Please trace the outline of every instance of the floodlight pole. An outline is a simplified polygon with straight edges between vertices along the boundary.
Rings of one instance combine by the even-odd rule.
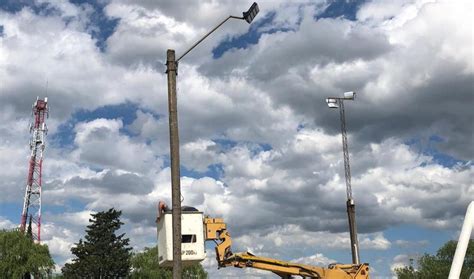
[[[180,176],[179,140],[177,106],[176,81],[178,62],[181,59],[218,28],[231,18],[245,20],[250,24],[259,11],[258,5],[254,2],[249,10],[243,13],[243,17],[231,16],[226,18],[194,44],[177,59],[175,59],[175,52],[172,48],[167,50],[167,67],[168,97],[169,119],[170,141],[171,180],[172,194],[172,200],[173,254],[173,279],[182,279],[182,274],[181,245],[182,241],[181,232],[181,199]]]
[[[339,107],[342,141],[344,164],[345,177],[346,189],[347,200],[346,204],[348,217],[349,228],[351,245],[352,259],[353,264],[360,264],[359,247],[358,239],[357,234],[357,229],[355,215],[355,203],[352,195],[351,176],[350,166],[349,159],[348,142],[347,137],[345,117],[344,100],[354,100],[355,96],[355,92],[345,92],[343,98],[339,97],[330,97],[325,100],[330,108],[335,108]]]
[[[355,204],[354,200],[352,196],[351,177],[349,158],[348,144],[345,119],[344,99],[338,99],[339,108],[342,139],[343,150],[344,164],[345,175],[346,189],[347,200],[346,204],[348,217],[350,236],[352,256],[352,260],[353,264],[360,264],[359,247],[355,215]]]

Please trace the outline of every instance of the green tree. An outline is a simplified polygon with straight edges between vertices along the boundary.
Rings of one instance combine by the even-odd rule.
[[[107,211],[99,212],[92,215],[92,219],[89,219],[90,225],[87,226],[85,240],[80,239],[70,250],[75,257],[71,263],[65,264],[62,271],[65,278],[124,278],[129,275],[130,269],[131,248],[129,246],[129,239],[124,237],[125,234],[116,235],[116,231],[124,224],[120,221],[121,212],[112,208]]]
[[[43,245],[33,242],[29,237],[17,230],[0,230],[0,275],[5,276],[1,278],[21,278],[29,274],[32,274],[40,278],[46,277],[54,267],[54,262],[51,257],[47,245]]]
[[[172,272],[171,268],[166,268],[158,266],[158,250],[156,246],[152,248],[146,247],[143,252],[137,253],[132,257],[132,269],[131,278],[150,279],[167,279],[172,278]],[[200,264],[195,264],[195,265],[184,268],[183,273],[183,278],[187,279],[196,278],[198,279],[207,278],[207,273]]]
[[[421,279],[442,278],[446,278],[448,277],[451,265],[454,255],[457,243],[456,241],[449,241],[442,246],[437,252],[436,255],[425,254],[418,259],[417,267],[416,269],[411,265],[396,269],[395,271],[399,279]],[[467,279],[474,271],[474,240],[470,240],[466,254],[460,278],[463,279]]]

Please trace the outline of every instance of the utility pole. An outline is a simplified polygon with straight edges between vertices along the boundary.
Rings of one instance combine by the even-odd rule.
[[[244,20],[250,24],[258,13],[259,9],[258,4],[254,2],[247,12],[243,12],[242,17],[234,16],[228,16],[209,32],[194,44],[177,59],[175,57],[175,51],[171,49],[167,49],[167,69],[168,97],[169,119],[170,141],[171,180],[172,194],[172,216],[173,238],[173,279],[182,279],[182,260],[181,245],[182,241],[181,230],[181,205],[180,176],[179,141],[177,107],[176,80],[178,65],[179,60],[180,60],[213,32],[230,19],[235,19]]]
[[[170,142],[171,177],[172,193],[172,216],[173,238],[173,279],[182,279],[181,246],[181,203],[180,199],[181,195],[180,190],[180,170],[179,147],[178,117],[177,112],[176,76],[177,74],[177,63],[175,60],[175,51],[170,48],[167,52],[167,65],[168,95],[169,120]]]
[[[352,264],[360,264],[359,247],[358,239],[357,234],[357,229],[355,215],[355,202],[352,195],[351,176],[349,157],[348,144],[345,117],[344,100],[354,100],[355,96],[355,92],[345,92],[343,98],[335,97],[330,97],[325,100],[330,108],[339,108],[340,116],[340,122],[342,138],[342,142],[344,162],[345,179],[347,200],[346,205],[348,217],[349,228],[351,245],[352,259]]]

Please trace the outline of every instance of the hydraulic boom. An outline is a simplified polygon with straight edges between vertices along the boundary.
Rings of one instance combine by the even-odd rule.
[[[231,247],[232,241],[223,219],[219,218],[204,217],[205,240],[211,240],[215,242],[216,259],[218,263],[219,268],[227,267],[231,266],[241,268],[255,268],[270,271],[276,274],[282,278],[290,278],[293,276],[300,276],[304,278],[333,279],[369,279],[369,268],[368,264],[332,264],[325,268],[302,264],[287,262],[275,259],[256,256],[248,252],[232,254]]]

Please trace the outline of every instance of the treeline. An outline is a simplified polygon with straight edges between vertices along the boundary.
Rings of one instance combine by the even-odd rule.
[[[410,265],[395,269],[398,279],[423,279],[444,278],[448,278],[451,266],[454,256],[457,244],[457,241],[448,241],[439,249],[435,255],[425,254],[417,259],[416,262],[414,259],[410,260]],[[469,242],[460,276],[460,279],[466,279],[471,278],[471,274],[474,274],[474,240],[471,239]]]
[[[93,214],[86,229],[84,239],[80,239],[71,249],[73,256],[72,261],[65,264],[61,270],[62,274],[54,275],[54,278],[148,278],[166,279],[172,278],[172,269],[160,267],[158,263],[157,247],[145,248],[143,252],[133,253],[125,234],[116,234],[123,224],[120,220],[121,212],[111,208],[111,209]],[[24,234],[17,230],[1,230],[0,235],[0,278],[49,278],[53,278],[54,262],[50,255],[47,245],[34,243],[29,236]],[[199,263],[197,265],[186,268],[183,273],[183,278],[207,278],[207,274]]]

